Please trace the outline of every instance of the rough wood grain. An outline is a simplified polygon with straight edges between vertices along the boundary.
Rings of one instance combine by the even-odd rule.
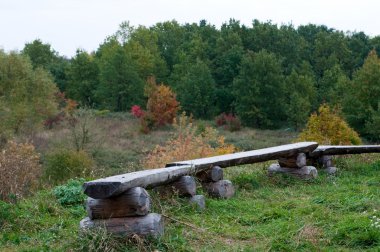
[[[120,217],[135,216],[139,216],[146,215],[150,212],[151,206],[151,201],[148,192],[143,188],[139,187],[131,188],[122,194],[115,197],[110,198],[106,199],[98,199],[88,198],[86,204],[86,208],[88,215],[90,219],[104,219]]]
[[[311,152],[317,148],[318,143],[314,142],[299,142],[301,143],[290,144],[267,148],[244,152],[235,153],[206,158],[176,162],[168,164],[167,163],[167,167],[186,165],[191,165],[201,170],[205,169],[209,169],[214,166],[219,166],[223,168],[228,167],[259,162],[278,159],[282,157],[289,157],[294,156],[301,152],[306,153]]]
[[[208,183],[203,184],[203,187],[211,197],[217,198],[221,198],[226,199],[230,198],[234,196],[235,190],[233,185],[231,181],[227,180],[219,180],[221,181]]]
[[[348,146],[344,146],[324,145],[326,146],[321,145],[316,148],[313,152],[309,153],[310,158],[311,157],[318,157],[324,155],[340,155],[351,154],[372,153],[380,153],[380,145],[366,145]]]
[[[190,197],[196,194],[196,182],[194,177],[190,176],[183,176],[181,177],[175,181],[165,185],[158,186],[153,188],[153,191],[157,192],[159,194],[164,197],[171,197],[176,194],[176,195],[184,197]]]
[[[279,158],[278,162],[281,167],[295,168],[299,168],[303,167],[307,165],[307,161],[306,154],[304,153],[300,153],[297,155],[292,157],[286,158]]]
[[[143,237],[151,236],[158,237],[162,235],[164,231],[164,221],[161,215],[156,213],[151,213],[145,216],[135,217],[113,218],[101,220],[101,219],[96,220],[92,220],[87,217],[83,219],[80,223],[80,227],[82,231],[85,231],[98,228],[105,228],[109,232],[115,235],[126,237],[130,237],[136,235]]]
[[[280,167],[280,165],[278,164],[272,164],[268,169],[268,174],[271,175],[278,173],[283,173],[298,177],[304,179],[313,179],[317,177],[318,173],[316,168],[312,166],[305,166],[301,168],[296,169],[294,168],[290,168]]]
[[[213,157],[173,163],[167,165],[167,168],[154,169],[135,172],[100,179],[84,183],[83,187],[84,193],[91,197],[96,199],[107,198],[118,195],[133,187],[142,187],[147,188],[169,183],[174,181],[182,176],[194,174],[214,166],[226,167],[253,163],[277,159],[281,157],[288,157],[293,156],[300,152],[306,153],[314,150],[319,145],[314,142],[303,142],[301,143],[291,144],[268,148]]]
[[[202,183],[211,182],[216,182],[223,179],[223,170],[222,168],[218,166],[215,166],[210,169],[197,173],[197,177]]]
[[[197,208],[201,210],[205,209],[206,206],[205,199],[204,195],[195,195],[193,196],[189,199],[189,203],[193,205],[197,206]]]
[[[320,156],[317,160],[318,164],[324,168],[332,167],[334,166],[333,163],[332,156],[330,155],[322,155],[324,156]]]

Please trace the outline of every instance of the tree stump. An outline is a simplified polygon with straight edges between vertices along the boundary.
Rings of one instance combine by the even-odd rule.
[[[90,219],[104,219],[121,217],[134,216],[139,216],[146,215],[150,212],[151,206],[151,201],[148,192],[143,188],[139,187],[135,187],[128,190],[122,194],[111,198],[103,199],[98,199],[88,198],[86,204],[86,208],[88,215]]]
[[[189,203],[193,205],[197,206],[197,208],[201,210],[205,209],[206,206],[205,201],[205,197],[202,195],[196,195],[192,196],[189,200]]]
[[[306,154],[304,153],[299,153],[298,155],[288,158],[279,158],[278,160],[279,164],[281,167],[296,168],[301,168],[307,165],[307,161]]]
[[[223,179],[223,170],[222,168],[218,166],[215,166],[208,170],[207,170],[197,173],[197,177],[202,183],[215,182],[216,182]]]
[[[220,180],[220,181],[208,183],[203,184],[203,187],[211,197],[217,198],[221,198],[226,199],[230,198],[234,195],[235,191],[234,187],[231,181],[227,180]]]
[[[118,236],[129,237],[136,235],[143,237],[150,237],[148,236],[158,237],[162,235],[164,231],[164,221],[161,215],[156,213],[151,213],[145,216],[116,218],[91,220],[89,217],[84,218],[80,223],[80,227],[82,231],[87,231],[92,229],[101,228],[105,228],[109,232],[113,234]]]
[[[317,177],[318,173],[316,168],[312,166],[305,166],[301,168],[290,168],[282,167],[278,164],[272,164],[268,169],[268,174],[271,175],[275,174],[276,173],[280,173],[287,174],[304,179],[313,179]]]

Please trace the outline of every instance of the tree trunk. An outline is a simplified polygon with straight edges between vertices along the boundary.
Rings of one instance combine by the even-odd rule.
[[[146,237],[150,236],[157,237],[163,235],[164,229],[164,223],[163,219],[161,215],[156,213],[151,213],[145,216],[134,217],[114,218],[107,219],[101,220],[92,220],[87,217],[83,219],[80,223],[80,228],[84,231],[88,231],[92,229],[101,228],[105,228],[109,232],[115,235],[126,237],[132,237],[133,235],[137,235],[142,237]]]
[[[90,219],[104,219],[122,217],[132,216],[147,215],[150,211],[151,207],[151,203],[150,198],[148,192],[143,188],[139,187],[135,187],[128,190],[124,193],[115,197],[110,198],[106,199],[98,199],[88,198],[87,201],[86,208],[88,215]]]

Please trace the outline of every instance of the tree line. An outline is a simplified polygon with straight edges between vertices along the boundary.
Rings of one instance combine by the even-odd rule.
[[[297,27],[290,25],[279,25],[268,22],[253,21],[251,26],[242,25],[239,21],[231,19],[218,28],[204,20],[197,23],[180,24],[175,21],[162,22],[149,27],[142,26],[134,27],[127,22],[122,23],[116,32],[104,40],[94,52],[77,50],[76,55],[70,59],[62,57],[48,45],[39,40],[27,43],[20,53],[28,57],[34,69],[44,69],[50,72],[60,90],[83,106],[114,111],[128,111],[134,105],[147,104],[144,88],[149,77],[154,76],[159,83],[164,83],[174,89],[183,111],[191,113],[197,118],[209,119],[223,112],[237,114],[246,126],[262,128],[291,127],[297,129],[303,127],[309,115],[325,103],[340,109],[350,124],[364,136],[371,139],[380,139],[380,61],[377,55],[380,53],[380,36],[371,38],[363,32],[342,32],[323,25],[308,24]]]

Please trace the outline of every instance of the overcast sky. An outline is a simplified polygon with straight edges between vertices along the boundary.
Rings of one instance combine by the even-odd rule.
[[[251,27],[252,19],[263,21],[273,20],[271,21],[278,24],[283,23],[287,24],[291,23],[296,26],[309,23],[318,24],[324,24],[332,28],[345,31],[363,31],[372,36],[380,35],[380,0],[260,0],[158,0],[22,0],[0,0],[0,48],[7,50],[21,50],[26,42],[30,42],[37,38],[51,45],[60,55],[73,56],[78,47],[90,51],[95,50],[104,39],[115,32],[121,22],[129,20],[132,25],[142,25],[149,26],[155,23],[174,19],[181,23],[187,22],[192,23],[204,19],[218,27],[232,17]]]

